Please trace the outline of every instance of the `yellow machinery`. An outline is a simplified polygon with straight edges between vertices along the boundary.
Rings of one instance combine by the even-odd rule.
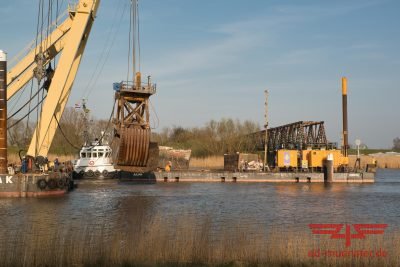
[[[48,34],[46,38],[30,50],[7,74],[7,100],[9,100],[33,78],[37,78],[39,82],[43,79],[47,79],[47,95],[42,106],[42,110],[27,152],[28,155],[33,157],[42,156],[47,156],[61,117],[69,97],[82,57],[100,2],[100,0],[80,0],[77,4],[69,8],[66,19],[57,26],[54,26],[52,32]],[[61,52],[56,68],[53,72],[49,72],[49,63]]]
[[[336,149],[332,150],[304,150],[301,152],[303,160],[307,160],[308,162],[308,167],[311,168],[321,168],[324,166],[324,162],[327,158],[329,154],[333,154],[333,159],[334,168],[338,168],[345,165],[348,165],[348,157],[343,156],[341,151]]]
[[[280,168],[297,168],[298,166],[298,151],[296,150],[285,150],[281,149],[283,150],[278,150],[276,155],[277,157],[277,167]]]

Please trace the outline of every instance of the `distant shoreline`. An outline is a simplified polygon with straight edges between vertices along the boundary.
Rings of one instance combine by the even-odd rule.
[[[379,168],[400,169],[400,154],[374,153],[376,154],[365,155],[361,155],[361,167],[365,169],[367,164],[372,164],[375,159],[377,162],[377,167]],[[204,158],[196,157],[192,157],[189,165],[189,169],[207,169],[214,170],[219,169],[219,170],[224,168],[224,156],[209,156]],[[77,156],[73,155],[67,155],[49,154],[48,158],[51,162],[57,157],[60,162],[73,161]],[[20,164],[20,160],[18,154],[13,153],[9,153],[8,158],[9,164]],[[356,160],[356,155],[349,155],[350,164],[348,165],[353,168]]]

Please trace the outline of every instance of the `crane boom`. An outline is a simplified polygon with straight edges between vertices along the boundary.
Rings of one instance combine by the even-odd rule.
[[[61,117],[69,97],[90,32],[100,4],[100,0],[80,0],[75,7],[69,9],[69,15],[66,20],[51,33],[47,37],[43,42],[33,49],[8,72],[7,77],[9,82],[7,96],[8,100],[25,85],[30,80],[34,77],[34,71],[38,66],[36,58],[40,50],[44,56],[44,65],[46,65],[58,54],[62,51],[56,68],[39,118],[33,135],[31,140],[27,154],[31,156],[47,156]]]

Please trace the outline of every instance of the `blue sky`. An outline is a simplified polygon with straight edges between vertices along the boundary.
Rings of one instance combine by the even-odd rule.
[[[270,127],[301,120],[325,120],[328,138],[333,141],[340,141],[341,113],[340,77],[348,76],[350,140],[353,144],[357,137],[371,147],[387,148],[391,146],[393,137],[400,136],[399,110],[400,88],[400,54],[398,50],[400,46],[400,2],[387,0],[320,1],[250,0],[140,0],[141,46],[141,70],[144,76],[151,74],[159,92],[151,99],[159,119],[152,124],[159,130],[167,126],[201,126],[211,119],[219,119],[225,117],[254,120],[263,125],[264,113],[264,90],[269,89]],[[126,10],[129,0],[103,0],[91,34],[69,103],[71,107],[88,93],[88,102],[94,116],[108,119],[113,101],[112,82],[125,79],[127,70],[128,28],[129,18]],[[38,1],[20,0],[3,2],[0,12],[1,37],[0,48],[7,51],[12,58],[35,37]],[[108,58],[102,72],[87,86],[100,58]],[[102,52],[110,47],[109,54]]]

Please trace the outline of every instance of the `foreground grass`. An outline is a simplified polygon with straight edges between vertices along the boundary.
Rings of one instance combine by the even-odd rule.
[[[388,255],[382,258],[340,257],[328,257],[313,258],[309,256],[309,251],[314,249],[327,250],[345,250],[344,240],[332,240],[325,236],[312,236],[309,230],[299,231],[287,229],[273,229],[267,232],[257,227],[248,226],[242,223],[231,224],[218,228],[210,218],[196,219],[189,217],[179,219],[155,218],[148,221],[144,217],[126,221],[124,226],[106,226],[96,229],[86,226],[76,229],[68,229],[67,227],[51,228],[32,226],[31,234],[1,232],[0,261],[0,266],[157,266],[305,266],[400,266],[400,234],[388,234],[376,236],[369,236],[364,240],[354,240],[351,249],[356,250],[377,250],[381,248],[387,251]]]

